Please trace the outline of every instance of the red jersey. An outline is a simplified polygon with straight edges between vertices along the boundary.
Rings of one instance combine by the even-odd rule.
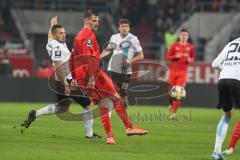
[[[98,43],[95,36],[94,32],[90,30],[87,28],[83,28],[76,36],[74,42],[73,49],[71,54],[70,63],[69,61],[71,73],[73,78],[76,79],[81,87],[87,94],[89,96],[93,99],[97,99],[97,100],[105,98],[110,96],[114,96],[117,92],[110,77],[100,68],[100,52]],[[89,79],[90,76],[93,76],[95,81],[95,85],[94,89],[89,89],[87,86]]]
[[[170,69],[179,70],[183,70],[187,71],[188,62],[189,63],[190,63],[194,61],[195,52],[194,51],[194,46],[192,44],[188,43],[184,45],[180,44],[179,42],[175,42],[167,52],[166,57],[167,60],[171,60]],[[186,55],[184,56],[179,57],[181,58],[177,58],[177,55]],[[188,55],[188,58],[185,56]]]
[[[95,56],[99,58],[100,54],[99,46],[95,36],[94,32],[87,28],[83,28],[76,36],[75,38],[73,47],[75,54],[79,55],[83,55],[83,54]]]
[[[92,68],[91,69],[90,71],[88,70],[87,72],[95,72],[92,74],[95,74],[100,67],[99,68],[100,59],[99,61],[100,51],[99,46],[95,36],[94,32],[87,28],[83,28],[76,36],[74,40],[73,48],[71,53],[70,66],[71,71],[73,71],[72,74],[73,78],[76,79],[74,70],[78,67],[82,66],[86,64],[87,64],[88,68]]]

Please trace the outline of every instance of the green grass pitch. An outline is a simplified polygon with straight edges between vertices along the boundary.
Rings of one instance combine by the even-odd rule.
[[[150,134],[143,136],[137,136],[127,137],[123,126],[114,111],[111,121],[116,141],[116,145],[106,145],[104,132],[98,117],[94,121],[94,128],[95,132],[104,136],[103,140],[99,141],[93,141],[85,139],[82,122],[68,122],[59,120],[56,116],[52,115],[39,117],[32,125],[29,129],[25,130],[24,134],[21,134],[19,125],[26,116],[29,110],[33,108],[37,109],[47,104],[35,103],[0,103],[0,159],[5,160],[70,160],[108,160],[112,159],[117,160],[203,160],[209,160],[214,146],[216,127],[221,115],[222,111],[214,109],[205,109],[184,107],[180,109],[179,114],[182,116],[177,120],[174,121],[166,119],[167,107],[145,106],[139,106],[131,107],[128,111],[135,125],[139,125],[143,128],[149,130]],[[223,149],[227,147],[233,128],[236,123],[239,119],[240,115],[239,111],[236,111],[232,121],[224,144]],[[239,143],[233,155],[225,156],[229,160],[238,160],[240,156]],[[80,106],[75,105],[70,109],[73,112],[80,110]]]

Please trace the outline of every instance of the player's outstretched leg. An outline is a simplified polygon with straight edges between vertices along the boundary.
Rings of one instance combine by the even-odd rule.
[[[174,101],[173,99],[172,106],[172,115],[174,119],[176,118],[176,114],[178,109],[181,105],[181,101]]]
[[[22,127],[27,128],[31,125],[31,124],[36,118],[36,110],[31,110],[29,113],[27,119],[26,117],[26,121],[25,119],[21,124]]]
[[[235,147],[240,138],[240,122],[238,122],[235,126],[234,130],[231,137],[230,143],[228,147],[228,149],[227,149],[222,153],[225,153],[229,155],[233,153]]]
[[[104,127],[105,132],[107,136],[107,139],[106,143],[109,144],[115,144],[115,142],[112,131],[110,121],[109,109],[105,100],[102,100],[100,104],[100,119]]]
[[[112,99],[114,106],[115,109],[118,115],[124,124],[124,125],[126,129],[126,133],[128,136],[137,135],[143,135],[148,133],[148,131],[144,130],[140,129],[142,128],[137,127],[133,127],[132,123],[127,114],[126,110],[125,110],[121,99],[117,93],[116,96],[113,98]]]
[[[226,160],[224,156],[221,154],[215,153],[215,151],[212,155],[212,160]]]
[[[38,116],[45,115],[54,114],[58,112],[62,112],[61,113],[65,111],[67,108],[67,107],[63,109],[62,107],[61,110],[59,106],[58,108],[56,104],[50,104],[38,110],[31,110],[28,115],[28,116],[21,124],[21,126],[25,128],[29,128],[31,124]]]
[[[179,101],[173,100],[170,96],[169,99],[169,103],[170,101],[169,110],[169,114],[171,119],[175,119],[176,118],[176,114],[178,109],[181,105],[181,101]]]
[[[234,149],[234,148],[231,147],[222,152],[224,154],[231,155],[233,153]]]
[[[223,115],[217,127],[216,136],[214,152],[212,154],[212,159],[215,160],[223,160],[225,159],[221,152],[221,148],[224,141],[225,137],[226,136],[231,116],[227,116],[225,115],[227,114]]]
[[[72,101],[68,99],[65,99],[61,101],[56,104],[50,104],[45,107],[42,108],[38,110],[31,110],[28,115],[28,116],[21,124],[21,126],[25,128],[29,128],[32,122],[38,117],[42,115],[48,115],[52,114],[63,113],[67,111],[69,107],[72,102]]]
[[[102,138],[101,136],[95,133],[94,134],[93,127],[93,113],[91,109],[89,109],[85,108],[83,111],[83,127],[84,125],[86,135],[85,138],[88,139],[98,140]]]
[[[116,90],[111,79],[110,78],[106,73],[102,71],[103,72],[99,72],[98,76],[95,83],[96,87],[101,91],[102,91],[102,97],[105,98],[109,98],[112,100],[114,107],[118,115],[122,121],[126,129],[127,136],[128,135],[142,135],[148,133],[148,131],[142,130],[139,128],[134,128],[132,124],[132,123],[128,117],[126,110],[125,111],[124,106],[122,100]]]
[[[92,102],[90,98],[85,96],[71,96],[72,99],[78,104],[84,108],[83,111],[83,120],[82,118],[84,129],[85,127],[85,138],[88,139],[98,140],[102,138],[101,136],[95,133],[94,134],[93,127],[93,112],[91,108],[92,108]],[[80,95],[82,94],[82,90],[79,89],[81,88],[77,88],[77,90],[75,90],[76,95]]]

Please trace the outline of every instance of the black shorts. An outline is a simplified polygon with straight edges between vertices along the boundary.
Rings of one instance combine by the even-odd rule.
[[[91,104],[91,100],[84,92],[80,87],[77,87],[77,89],[73,91],[71,91],[71,95],[69,96],[67,96],[63,93],[65,93],[65,89],[63,85],[62,85],[60,81],[55,81],[55,83],[57,94],[57,103],[63,103],[67,105],[70,105],[72,101],[72,100],[83,107],[84,108],[85,108]],[[68,80],[69,83],[71,83],[71,80]]]
[[[217,108],[224,108],[222,109],[226,112],[232,111],[230,110],[234,107],[240,107],[240,81],[239,81],[235,79],[220,79],[218,83],[219,98],[219,102],[217,106]]]
[[[108,71],[108,73],[112,80],[117,86],[119,89],[119,93],[121,97],[126,97],[128,92],[129,85],[131,74],[121,74],[116,72],[110,71]]]

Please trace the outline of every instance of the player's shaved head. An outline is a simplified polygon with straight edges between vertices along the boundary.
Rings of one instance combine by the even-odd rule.
[[[57,25],[53,25],[51,29],[51,31],[53,38],[54,39],[62,43],[64,43],[66,39],[66,35],[65,30],[62,25],[56,24]]]
[[[58,24],[54,25],[53,25],[51,29],[51,33],[54,34],[56,33],[57,29],[59,29],[63,28],[63,26]]]
[[[94,10],[87,10],[84,15],[84,19],[89,18],[91,18],[91,16],[96,16],[97,17],[98,16],[98,12]]]

